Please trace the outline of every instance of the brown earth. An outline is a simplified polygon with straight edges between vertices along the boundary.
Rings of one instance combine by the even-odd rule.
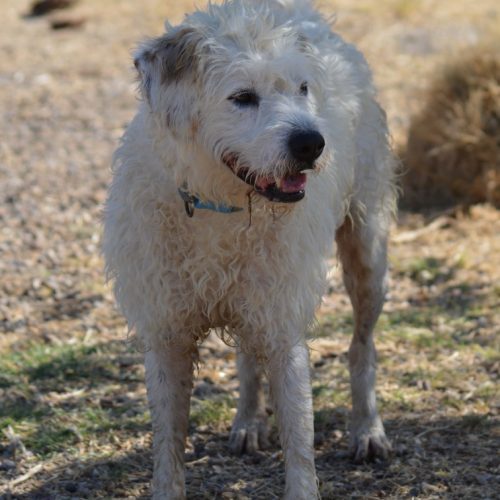
[[[151,471],[149,416],[142,379],[141,355],[126,344],[125,323],[115,310],[110,290],[104,283],[99,248],[101,207],[110,175],[110,156],[136,106],[134,76],[129,53],[139,39],[161,32],[164,17],[177,22],[192,3],[146,0],[142,2],[82,0],[70,9],[37,18],[26,17],[31,4],[24,0],[2,1],[0,87],[0,498],[147,498]],[[349,400],[346,355],[352,323],[349,305],[340,282],[338,270],[333,264],[331,288],[319,313],[315,340],[311,342],[315,409],[317,466],[323,498],[500,498],[498,412],[500,265],[500,212],[485,204],[463,213],[459,209],[427,214],[401,213],[392,237],[390,294],[378,328],[380,405],[395,452],[391,462],[354,466],[346,455]],[[383,105],[387,109],[396,148],[403,146],[412,116],[420,110],[429,79],[450,56],[499,34],[500,8],[495,0],[338,1],[321,3],[324,13],[337,12],[337,31],[363,49],[373,67]],[[195,386],[186,459],[189,498],[279,498],[283,485],[283,464],[274,427],[271,449],[250,457],[232,458],[226,445],[237,389],[233,351],[212,338],[201,349],[202,361]],[[86,21],[76,29],[51,30],[51,23],[60,16]]]

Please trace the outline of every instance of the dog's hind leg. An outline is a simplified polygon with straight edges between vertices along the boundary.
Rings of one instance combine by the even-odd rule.
[[[359,463],[369,458],[379,457],[385,459],[392,448],[385,435],[383,425],[377,411],[375,390],[376,368],[376,354],[373,338],[373,330],[382,308],[385,292],[387,233],[387,225],[382,218],[378,219],[376,214],[369,214],[366,221],[352,221],[348,218],[337,232],[336,237],[340,259],[342,263],[344,282],[352,303],[354,314],[354,334],[349,351],[349,362],[352,398],[351,443],[351,452],[355,461]]]
[[[238,352],[237,363],[240,386],[240,395],[238,403],[237,413],[232,425],[229,443],[231,451],[236,454],[249,453],[253,453],[268,446],[268,432],[266,407],[264,390],[262,384],[262,368],[254,355],[242,352]]]
[[[153,449],[154,455],[153,494],[154,499],[180,500],[185,498],[184,459],[185,440],[187,434],[190,396],[192,387],[193,365],[197,355],[196,347],[189,345],[169,345],[159,342],[145,354],[146,382],[153,427]]]
[[[312,500],[318,498],[317,482],[314,461],[314,447],[313,414],[308,349],[304,339],[297,340],[294,345],[278,345],[268,351],[268,369],[271,394],[275,409],[281,442],[285,459],[285,473],[286,477],[285,500]]]

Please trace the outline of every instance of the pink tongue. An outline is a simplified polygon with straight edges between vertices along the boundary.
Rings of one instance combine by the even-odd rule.
[[[292,193],[304,190],[305,188],[307,178],[305,173],[301,173],[296,175],[286,177],[282,179],[278,187],[283,192],[288,193]]]

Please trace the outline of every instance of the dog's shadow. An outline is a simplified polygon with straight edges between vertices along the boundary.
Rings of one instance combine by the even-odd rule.
[[[62,429],[50,420],[55,408],[44,397],[38,401],[16,400],[2,406],[2,414],[18,419],[36,413],[42,420],[30,441],[51,443],[72,453],[46,454],[42,469],[1,498],[36,499],[61,498],[149,498],[152,473],[151,428],[143,386],[142,355],[119,341],[80,349],[62,350],[58,355],[26,370],[23,376],[43,394],[67,393],[82,387],[101,395],[95,404],[78,393],[57,403],[67,415],[78,414],[95,419],[91,429],[82,437],[68,427]],[[349,407],[333,404],[315,412],[315,441],[316,465],[322,498],[358,498],[451,495],[466,486],[469,498],[480,497],[485,489],[494,488],[492,471],[496,467],[498,442],[493,441],[494,418],[473,414],[438,419],[428,411],[405,416],[398,410],[384,412],[386,431],[393,443],[394,453],[389,461],[355,465],[348,455],[348,431]],[[233,456],[228,448],[229,424],[216,427],[209,422],[202,426],[192,418],[189,434],[192,449],[186,453],[186,478],[188,498],[244,498],[255,499],[280,498],[284,490],[284,463],[276,427],[272,425],[270,449],[251,455]],[[227,391],[220,392],[217,385],[198,380],[193,397],[214,401],[231,397]],[[93,456],[87,448],[102,438],[97,454]],[[112,444],[107,435],[114,432],[122,438]],[[75,456],[74,450],[82,446],[85,457]],[[15,380],[5,379],[4,385],[15,384]],[[33,466],[27,460],[27,472]],[[8,449],[0,448],[5,457]]]
[[[467,484],[472,495],[495,477],[486,470],[494,470],[497,445],[490,435],[494,422],[486,417],[472,415],[428,421],[420,418],[401,418],[384,422],[393,442],[394,452],[390,461],[356,465],[348,458],[346,437],[334,422],[339,418],[343,427],[345,412],[335,409],[325,411],[321,419],[332,418],[332,425],[325,431],[321,442],[316,447],[316,464],[323,499],[357,498],[396,498],[435,494],[452,495],[459,486],[453,480],[458,477]],[[262,499],[281,498],[284,488],[284,468],[282,452],[274,441],[270,449],[253,455],[237,457],[231,455],[227,446],[227,432],[213,433],[208,432],[204,450],[195,457],[187,457],[186,469],[187,497],[194,499],[207,498]],[[152,457],[149,449],[136,449],[104,459],[75,460],[63,463],[51,471],[46,480],[12,498],[25,499],[65,497],[78,498],[102,497],[109,498],[149,498],[152,473]],[[477,447],[482,447],[482,460],[477,460]]]

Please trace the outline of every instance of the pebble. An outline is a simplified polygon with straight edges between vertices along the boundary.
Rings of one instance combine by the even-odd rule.
[[[76,493],[78,490],[78,484],[74,482],[69,481],[65,483],[64,487],[66,490],[67,491],[71,493]]]
[[[15,462],[11,460],[5,459],[1,461],[0,462],[0,470],[2,470],[6,471],[14,469],[17,467],[16,462]]]

